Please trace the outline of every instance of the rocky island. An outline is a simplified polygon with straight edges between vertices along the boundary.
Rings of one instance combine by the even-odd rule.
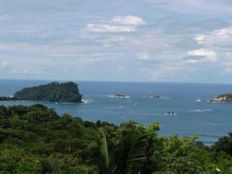
[[[114,94],[114,97],[117,98],[126,98],[126,95],[125,95],[121,93],[118,93]]]
[[[224,94],[213,98],[209,100],[209,102],[216,103],[227,103],[232,102],[232,94]]]
[[[25,88],[21,90],[16,92],[13,97],[8,97],[4,96],[0,97],[0,101],[11,101],[20,100],[37,101],[41,101],[60,102],[71,102],[78,103],[82,101],[82,96],[79,92],[79,89],[77,84],[73,82],[62,83],[54,82],[53,82],[48,84],[31,87]]]

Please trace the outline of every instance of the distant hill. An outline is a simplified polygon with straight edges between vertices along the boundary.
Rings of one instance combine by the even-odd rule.
[[[0,97],[0,100],[22,100],[41,101],[60,102],[81,102],[82,96],[79,92],[78,86],[77,84],[73,82],[61,83],[55,82],[54,82],[47,84],[38,86],[25,88],[21,90],[16,92],[13,97]]]

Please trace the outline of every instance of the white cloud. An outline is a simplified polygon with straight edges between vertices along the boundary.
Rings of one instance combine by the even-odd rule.
[[[203,34],[199,34],[201,35],[197,35],[194,39],[199,45],[201,45],[205,44],[205,35]]]
[[[194,39],[199,45],[214,46],[218,46],[224,45],[224,46],[232,44],[232,27],[226,27],[228,28],[223,28],[215,30],[211,32],[209,32],[205,34],[200,34],[194,37]]]
[[[195,62],[203,61],[207,60],[208,61],[217,61],[218,65],[219,65],[224,68],[224,72],[228,73],[232,71],[231,60],[231,55],[232,35],[232,26],[229,27],[221,28],[210,32],[199,34],[194,37],[194,39],[197,43],[199,46],[203,47],[202,49],[194,50],[188,52],[189,57],[190,56],[201,56],[206,58],[202,59],[202,58],[198,60],[194,59]],[[219,57],[221,58],[217,60],[218,56]]]
[[[224,28],[217,30],[216,29],[213,33],[217,36],[221,37],[226,38],[232,37],[232,27],[228,27],[230,28]]]
[[[114,16],[112,20],[95,23],[91,23],[87,25],[86,29],[90,32],[103,33],[117,33],[130,32],[134,32],[136,29],[138,27],[145,24],[144,20],[142,18],[135,16]]]
[[[20,69],[11,69],[10,72],[14,74],[40,74],[43,72],[40,70],[34,70]]]
[[[127,26],[123,26],[108,24],[88,24],[87,26],[87,30],[91,32],[105,33],[108,32],[114,33],[129,32],[133,32],[135,31],[135,27]]]
[[[213,50],[209,50],[202,48],[200,49],[199,49],[188,51],[188,56],[194,56],[205,57],[206,59],[206,60],[214,62],[215,61],[217,61],[217,55],[215,51]]]
[[[112,22],[117,24],[128,25],[134,25],[138,26],[140,25],[144,25],[145,23],[143,19],[137,16],[132,16],[128,15],[130,16],[117,16],[113,17]]]

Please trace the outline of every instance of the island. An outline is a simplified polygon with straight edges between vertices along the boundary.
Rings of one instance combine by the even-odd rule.
[[[117,98],[126,98],[126,95],[125,95],[121,93],[118,93],[114,94],[114,97]]]
[[[122,93],[116,93],[113,95],[114,98],[125,99],[131,98],[130,97]]]
[[[224,94],[213,98],[209,100],[209,102],[216,103],[228,103],[232,102],[232,94]]]
[[[79,92],[79,89],[77,84],[73,82],[60,83],[56,82],[53,82],[48,84],[31,87],[24,88],[21,90],[16,92],[13,96],[9,97],[5,96],[0,97],[0,101],[14,101],[19,100],[36,101],[40,101],[59,102],[69,102],[78,103],[82,102],[82,96]]]

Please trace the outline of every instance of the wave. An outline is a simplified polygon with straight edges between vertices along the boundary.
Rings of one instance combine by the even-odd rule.
[[[72,102],[55,102],[56,105],[60,105],[58,104],[63,105],[74,105],[78,103]]]
[[[82,99],[82,101],[81,99],[82,103],[87,104],[94,102],[94,100],[92,99]]]
[[[126,96],[121,97],[113,95],[108,95],[109,98],[113,98],[122,99],[130,99],[131,97],[126,95]]]
[[[208,100],[207,103],[218,104],[228,104],[230,102],[222,102],[212,101]]]
[[[214,110],[211,109],[196,109],[189,112],[195,112],[199,113],[206,112],[210,112]]]
[[[209,123],[210,126],[220,126],[220,124],[216,123]]]
[[[194,101],[198,102],[202,102],[202,99],[197,99]]]

